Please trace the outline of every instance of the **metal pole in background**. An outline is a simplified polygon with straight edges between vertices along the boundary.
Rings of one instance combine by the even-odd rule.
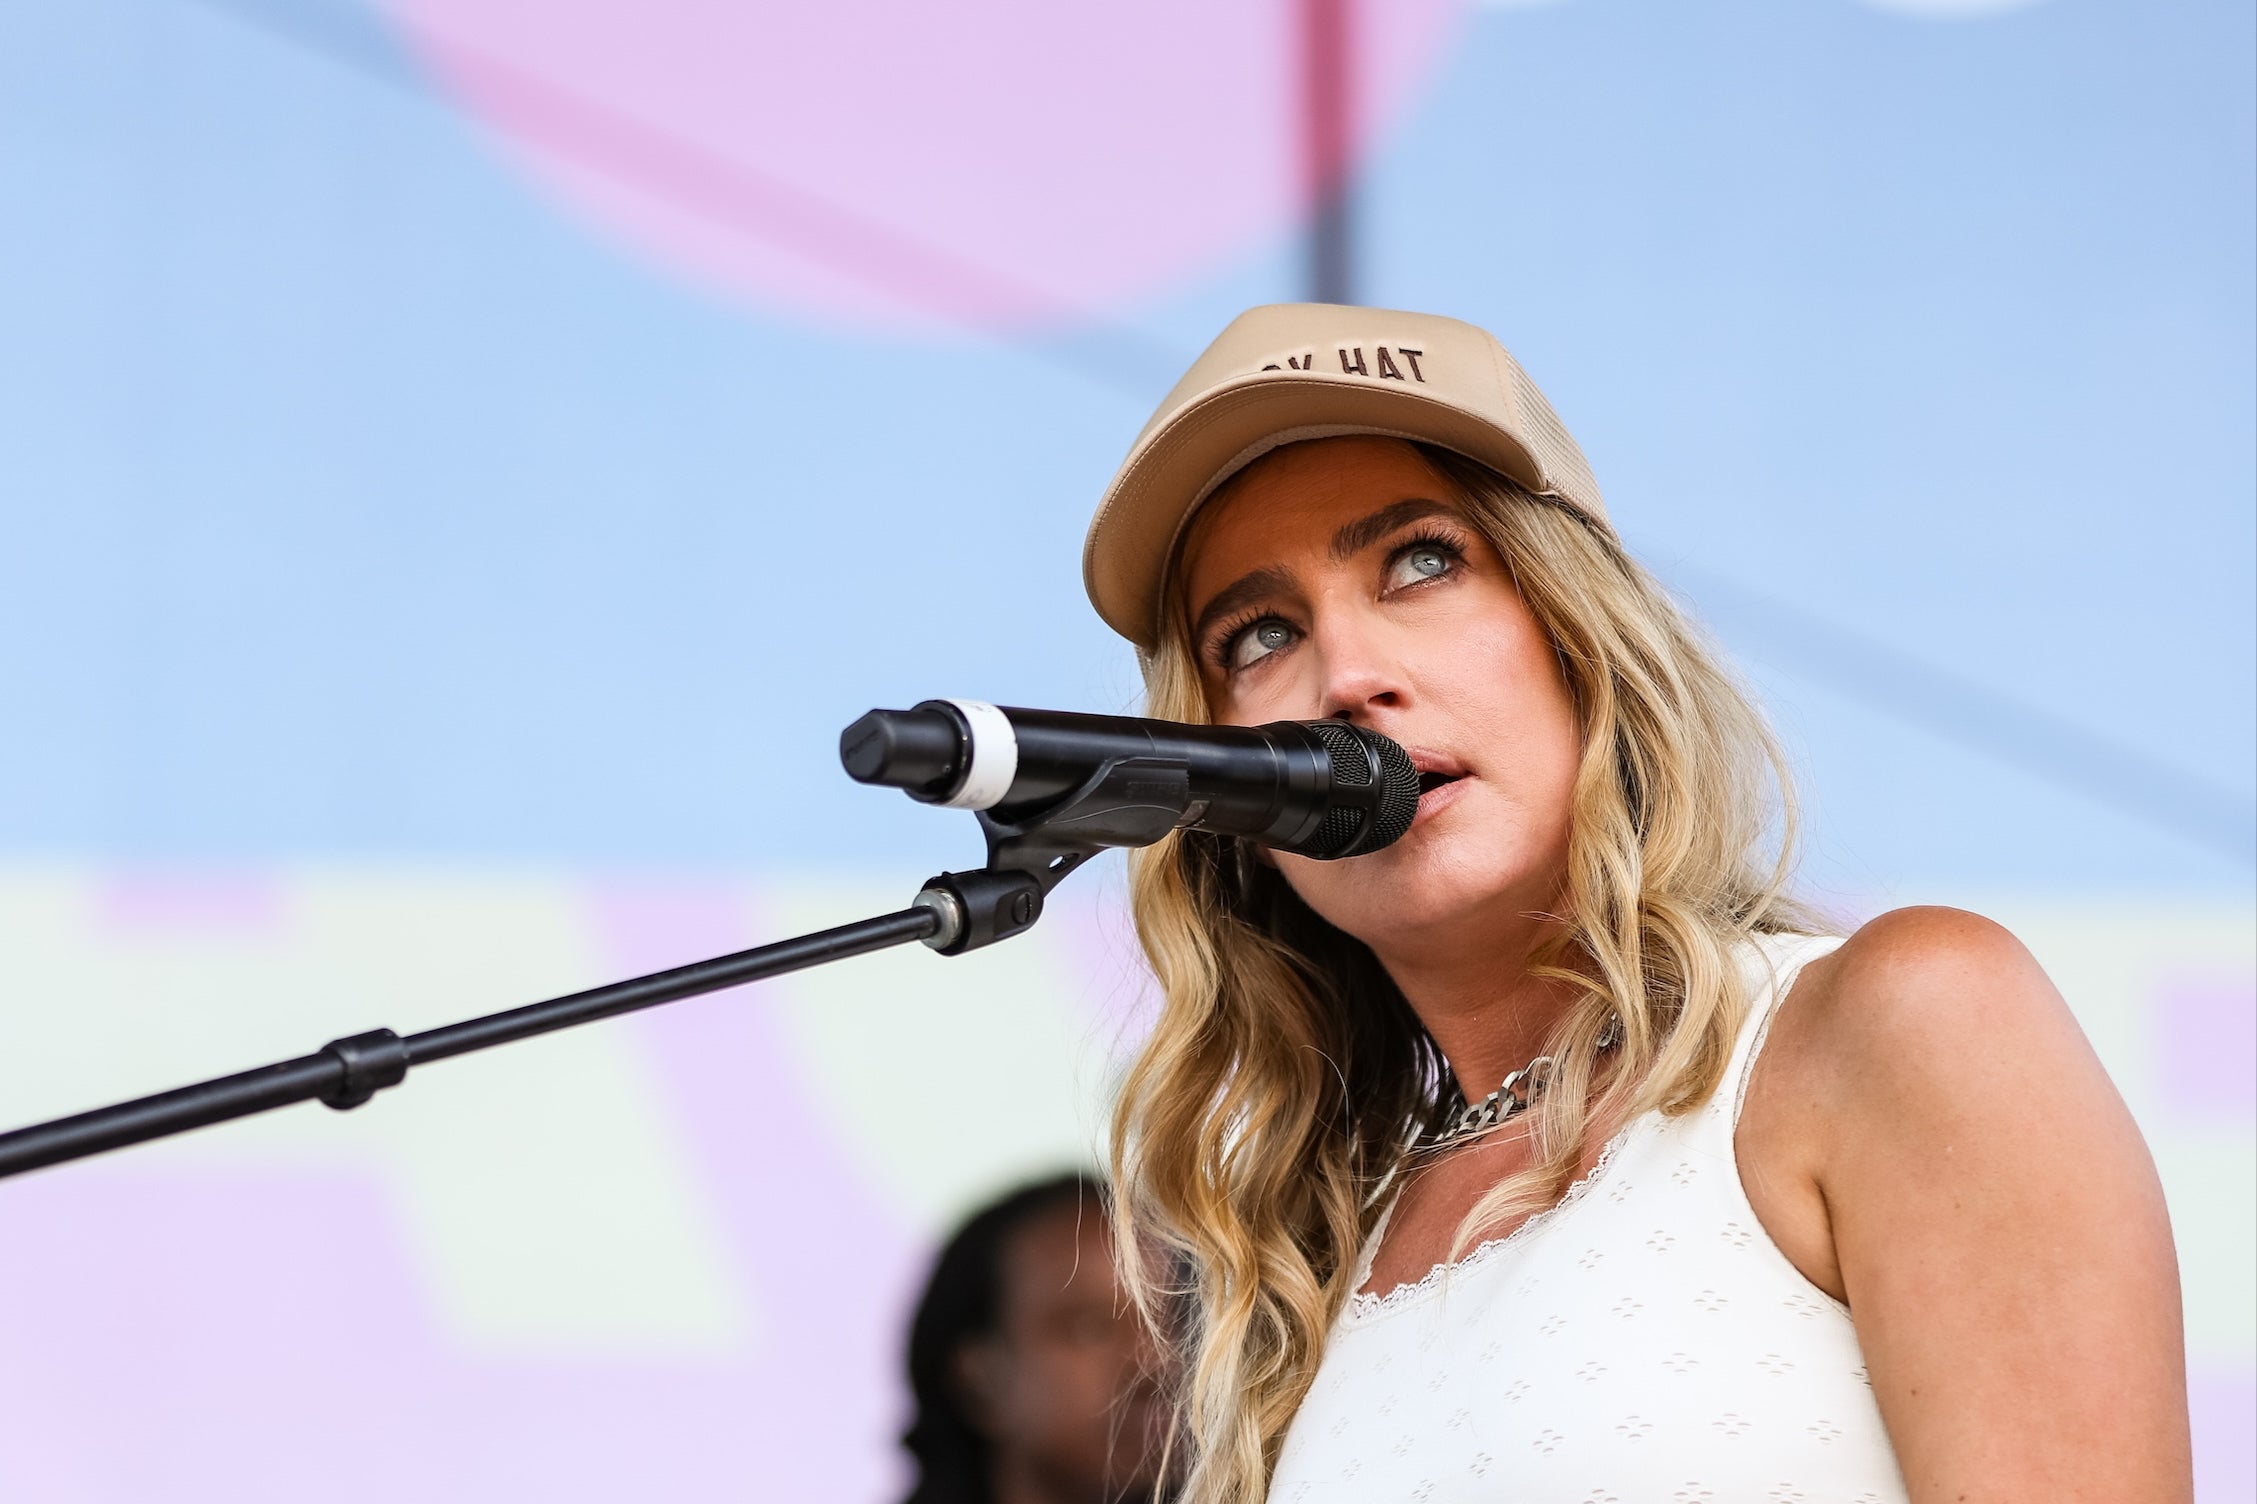
[[[1353,90],[1353,0],[1301,0],[1302,81],[1302,163],[1311,211],[1309,259],[1311,301],[1327,303],[1353,303],[1352,208],[1348,166],[1355,113]]]

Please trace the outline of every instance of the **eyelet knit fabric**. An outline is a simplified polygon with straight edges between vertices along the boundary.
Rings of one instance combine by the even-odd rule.
[[[1837,939],[1766,936],[1743,953],[1753,1004],[1719,1092],[1705,1106],[1674,1120],[1653,1113],[1632,1121],[1559,1205],[1411,1286],[1353,1297],[1330,1335],[1316,1378],[1288,1433],[1268,1498],[1274,1504],[1460,1504],[1506,1500],[1574,1504],[1901,1504],[1907,1496],[1847,1309],[1805,1280],[1764,1231],[1742,1188],[1733,1142],[1741,1101],[1773,1009],[1804,963],[1835,948]],[[1385,1228],[1384,1217],[1363,1254],[1359,1290]]]

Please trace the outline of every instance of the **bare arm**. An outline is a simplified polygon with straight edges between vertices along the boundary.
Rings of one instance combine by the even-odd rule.
[[[1759,1215],[1805,1274],[1849,1303],[1886,1423],[1914,1501],[2187,1501],[2192,1493],[2177,1266],[2158,1178],[2133,1121],[2056,990],[2015,937],[1981,917],[1949,909],[1910,909],[1879,918],[1807,974],[1780,1012],[1742,1120],[1743,1170]]]

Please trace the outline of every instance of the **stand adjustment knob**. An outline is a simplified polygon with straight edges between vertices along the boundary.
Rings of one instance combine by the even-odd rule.
[[[1030,873],[1011,870],[985,869],[966,873],[944,873],[930,880],[915,901],[918,906],[932,908],[943,916],[942,928],[923,942],[943,955],[956,955],[1006,939],[1031,927],[1042,916],[1043,883]]]
[[[377,1091],[399,1084],[408,1072],[409,1056],[404,1040],[395,1031],[385,1028],[331,1041],[320,1053],[337,1059],[343,1066],[343,1076],[335,1086],[319,1095],[319,1100],[335,1110],[349,1110],[369,1101]]]

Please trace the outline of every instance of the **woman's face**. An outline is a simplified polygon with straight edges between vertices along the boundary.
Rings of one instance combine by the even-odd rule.
[[[1363,857],[1325,863],[1280,853],[1276,860],[1288,882],[1319,915],[1370,945],[1383,961],[1409,958],[1411,947],[1458,949],[1525,915],[1553,912],[1564,874],[1581,733],[1551,640],[1522,600],[1499,554],[1467,520],[1447,484],[1408,442],[1358,435],[1289,444],[1252,463],[1200,512],[1186,542],[1183,571],[1192,642],[1214,721],[1232,724],[1342,717],[1401,742],[1423,777],[1419,812],[1409,833],[1389,849]]]

